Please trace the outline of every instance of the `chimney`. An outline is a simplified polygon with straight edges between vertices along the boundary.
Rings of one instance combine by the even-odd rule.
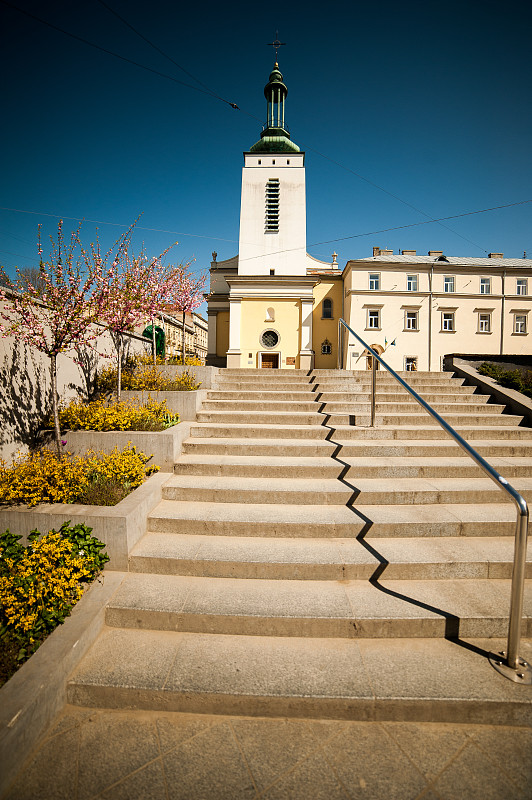
[[[402,250],[401,253],[402,255],[409,256],[416,256],[416,250]]]
[[[380,255],[380,249],[378,246],[374,246],[373,249],[373,257]]]
[[[505,256],[504,255],[503,253],[489,253],[488,256],[488,258],[501,259]]]
[[[383,249],[380,251],[380,255],[384,255],[387,256],[389,255],[393,255],[393,250],[389,249]]]
[[[431,256],[436,257],[441,256],[443,255],[443,251],[440,251],[432,250],[428,252],[428,255]]]

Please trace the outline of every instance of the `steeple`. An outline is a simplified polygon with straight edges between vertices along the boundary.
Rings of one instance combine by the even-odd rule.
[[[290,134],[285,123],[285,101],[288,90],[283,80],[283,76],[276,61],[264,90],[264,94],[267,102],[267,118],[261,134],[261,139],[250,148],[250,152],[273,153],[299,152],[300,148],[290,140]]]

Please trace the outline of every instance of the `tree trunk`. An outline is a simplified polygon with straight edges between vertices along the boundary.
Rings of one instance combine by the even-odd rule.
[[[182,362],[184,366],[185,364],[185,311],[183,311],[182,314]]]
[[[51,362],[52,397],[53,412],[54,420],[54,431],[58,458],[61,459],[62,457],[61,434],[59,421],[58,406],[57,377],[57,356],[55,355],[50,356]]]
[[[153,317],[151,322],[152,326],[152,341],[153,361],[153,365],[156,366],[156,343],[155,324],[155,320]]]
[[[121,398],[121,391],[122,369],[122,347],[123,341],[121,333],[117,333],[117,352],[118,356],[117,361],[117,402],[120,402]]]

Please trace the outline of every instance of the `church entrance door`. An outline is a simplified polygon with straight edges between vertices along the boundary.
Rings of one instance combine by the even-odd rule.
[[[261,353],[261,368],[279,368],[279,353]]]

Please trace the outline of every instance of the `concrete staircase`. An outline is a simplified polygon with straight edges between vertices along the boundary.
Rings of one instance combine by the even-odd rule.
[[[222,370],[218,390],[210,391],[161,501],[149,518],[148,532],[131,553],[129,573],[106,610],[106,629],[69,684],[68,701],[83,705],[257,715],[480,722],[529,724],[532,689],[506,681],[487,663],[486,652],[503,647],[507,629],[515,508],[391,377],[378,373],[377,426],[369,429],[369,373]],[[532,498],[532,430],[447,373],[407,373],[407,380],[528,499]],[[523,637],[532,637],[532,593],[526,589]]]

